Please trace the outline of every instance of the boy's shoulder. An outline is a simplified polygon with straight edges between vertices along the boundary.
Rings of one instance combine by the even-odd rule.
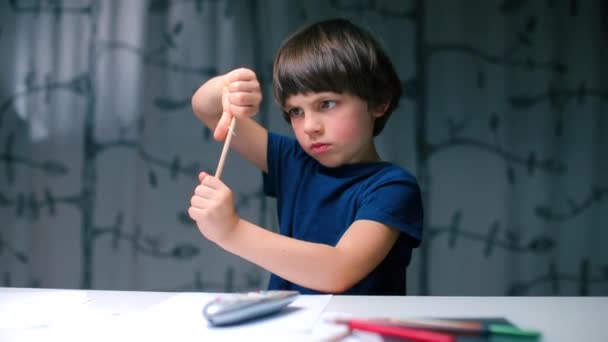
[[[358,188],[368,191],[372,191],[376,189],[395,186],[400,188],[407,187],[405,188],[418,187],[417,181],[414,175],[408,170],[396,164],[383,161],[379,162],[356,164],[350,164],[331,169],[320,167],[320,173],[330,175],[332,179],[336,179],[339,182],[345,182],[353,185],[357,184]],[[325,182],[327,179],[323,179]]]
[[[392,162],[385,161],[370,163],[345,165],[337,168],[326,168],[316,163],[307,163],[313,160],[300,146],[295,138],[278,133],[269,131],[269,136],[268,143],[274,146],[269,150],[276,153],[279,151],[289,157],[301,160],[303,163],[313,167],[319,168],[320,173],[344,176],[350,176],[357,175],[361,176],[369,182],[386,181],[401,181],[408,183],[416,184],[417,180],[413,173],[406,168]]]
[[[416,176],[415,178],[414,174],[407,169],[396,164],[391,162],[380,162],[378,169],[376,172],[380,177],[387,179],[397,179],[404,180],[410,182],[417,183]]]

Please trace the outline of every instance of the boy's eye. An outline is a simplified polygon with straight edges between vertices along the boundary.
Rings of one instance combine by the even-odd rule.
[[[333,100],[325,100],[321,102],[320,105],[322,109],[331,109],[335,107],[337,103]]]
[[[289,117],[298,117],[304,114],[303,110],[300,108],[291,108],[287,110],[287,113]]]

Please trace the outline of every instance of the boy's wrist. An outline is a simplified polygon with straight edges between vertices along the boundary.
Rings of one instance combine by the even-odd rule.
[[[218,237],[219,238],[214,242],[222,247],[230,245],[234,241],[235,241],[239,231],[242,225],[241,224],[242,220],[238,214],[235,214],[235,218],[231,220],[231,222],[228,227],[225,228],[225,233]]]

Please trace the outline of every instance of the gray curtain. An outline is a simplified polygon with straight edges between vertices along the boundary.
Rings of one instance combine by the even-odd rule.
[[[0,286],[185,291],[242,291],[266,287],[267,272],[206,242],[185,213],[199,170],[214,171],[222,147],[192,115],[189,99],[196,88],[210,77],[243,65],[256,70],[265,90],[259,121],[272,130],[291,135],[272,99],[270,88],[272,57],[283,39],[299,26],[330,17],[345,17],[374,33],[392,58],[406,88],[402,102],[378,141],[381,156],[412,171],[421,182],[426,218],[423,247],[416,250],[408,274],[408,294],[440,295],[608,295],[607,210],[608,187],[606,154],[608,121],[608,5],[602,1],[485,1],[481,0],[437,1],[281,1],[277,0],[21,1],[0,2]],[[237,195],[237,209],[242,216],[274,231],[277,226],[274,201],[261,195],[261,174],[237,155],[231,153],[222,177]]]

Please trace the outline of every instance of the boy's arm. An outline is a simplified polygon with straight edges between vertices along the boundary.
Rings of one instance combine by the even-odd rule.
[[[370,273],[388,254],[398,237],[399,231],[383,224],[369,220],[359,220],[354,222],[345,233],[335,247],[322,244],[307,242],[283,236],[264,229],[245,220],[240,219],[232,233],[223,240],[215,242],[228,251],[244,258],[287,280],[315,290],[330,293],[340,293],[346,291]]]
[[[200,184],[195,188],[188,211],[190,217],[196,221],[198,229],[204,236],[229,252],[248,260],[285,279],[305,287],[328,293],[340,293],[350,288],[373,270],[388,254],[398,237],[399,231],[376,221],[360,219],[351,224],[335,247],[323,244],[307,242],[288,237],[269,231],[240,218],[234,209],[234,197],[232,191],[218,178],[203,173],[199,175]]]
[[[233,115],[237,118],[235,133],[231,142],[231,147],[262,171],[267,172],[266,150],[267,146],[267,130],[250,117],[257,113],[262,97],[259,83],[254,72],[248,69],[241,68],[213,78],[204,83],[195,93],[192,98],[192,107],[195,114],[214,134],[214,138],[219,141],[225,140],[229,124]]]

